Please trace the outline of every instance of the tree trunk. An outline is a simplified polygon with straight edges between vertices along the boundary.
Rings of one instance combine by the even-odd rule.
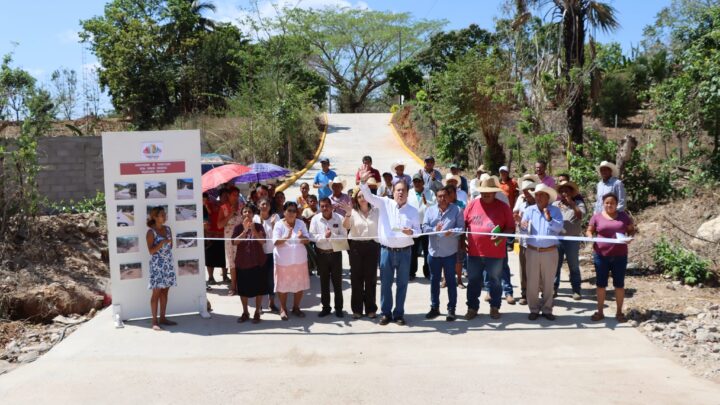
[[[636,138],[632,135],[626,134],[624,138],[620,142],[620,144],[616,154],[616,164],[621,178],[623,176],[625,167],[627,162],[631,159],[634,151],[638,145]]]
[[[505,162],[505,156],[503,148],[499,141],[499,134],[489,134],[485,133],[484,137],[486,145],[484,153],[484,162],[491,172],[498,172],[498,170]]]
[[[566,102],[568,106],[566,110],[567,128],[569,143],[568,145],[571,152],[575,152],[576,147],[583,144],[583,135],[584,89],[582,77],[573,78],[572,70],[575,69],[581,71],[584,65],[584,40],[585,36],[584,17],[581,10],[575,9],[566,9],[563,21],[563,43],[565,54],[565,77],[567,81],[567,98]]]

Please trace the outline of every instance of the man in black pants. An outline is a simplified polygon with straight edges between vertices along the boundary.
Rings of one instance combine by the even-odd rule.
[[[342,225],[343,217],[334,212],[330,199],[326,197],[321,199],[319,203],[320,213],[315,215],[311,221],[309,232],[316,244],[317,263],[321,284],[321,297],[322,309],[318,317],[325,317],[331,313],[330,300],[330,282],[332,281],[334,296],[335,313],[337,317],[343,318],[342,273],[342,256],[341,251],[334,251],[330,239],[342,239],[347,237],[347,232]]]

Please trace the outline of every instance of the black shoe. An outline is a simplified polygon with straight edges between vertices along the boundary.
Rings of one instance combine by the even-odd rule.
[[[439,311],[435,308],[431,308],[431,310],[426,314],[425,318],[428,319],[433,319],[440,315]]]
[[[539,318],[539,314],[537,313],[530,313],[528,317],[528,319],[533,321],[538,319]]]
[[[344,314],[342,310],[337,310],[335,311],[336,317],[341,318],[345,317],[344,316]]]
[[[552,321],[556,320],[556,316],[552,314],[543,314],[542,316],[547,319],[547,320]]]
[[[385,326],[383,325],[388,325],[391,321],[391,319],[390,318],[386,316],[382,316],[382,317],[379,322],[379,324]]]
[[[446,321],[455,321],[456,319],[455,309],[451,309],[447,311],[449,312],[448,313],[446,317]]]
[[[411,281],[415,280],[416,276],[415,274],[411,274],[410,276],[409,274],[409,280]]]
[[[322,309],[318,316],[322,318],[330,314],[331,312],[331,310],[326,308],[324,309]]]
[[[406,324],[405,320],[403,318],[399,318],[395,320],[396,324],[400,326],[405,326]]]

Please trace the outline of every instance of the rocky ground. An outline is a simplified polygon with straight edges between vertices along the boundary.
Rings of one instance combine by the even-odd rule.
[[[109,304],[111,299],[108,293],[109,273],[107,262],[107,248],[105,218],[98,214],[64,214],[55,216],[42,216],[22,226],[12,239],[0,242],[0,375],[20,364],[33,361],[72,332],[83,322],[93,316],[96,311]]]

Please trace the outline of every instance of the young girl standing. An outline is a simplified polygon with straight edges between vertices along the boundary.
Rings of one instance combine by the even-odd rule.
[[[152,328],[156,331],[162,331],[160,324],[170,326],[178,324],[166,318],[166,312],[169,288],[177,285],[172,252],[172,236],[171,229],[166,225],[167,215],[163,207],[156,207],[151,210],[147,225],[149,229],[146,235],[148,250],[151,255],[150,264],[150,276],[148,288],[152,290],[151,302],[152,320]],[[158,305],[160,310],[160,316],[158,320]]]

